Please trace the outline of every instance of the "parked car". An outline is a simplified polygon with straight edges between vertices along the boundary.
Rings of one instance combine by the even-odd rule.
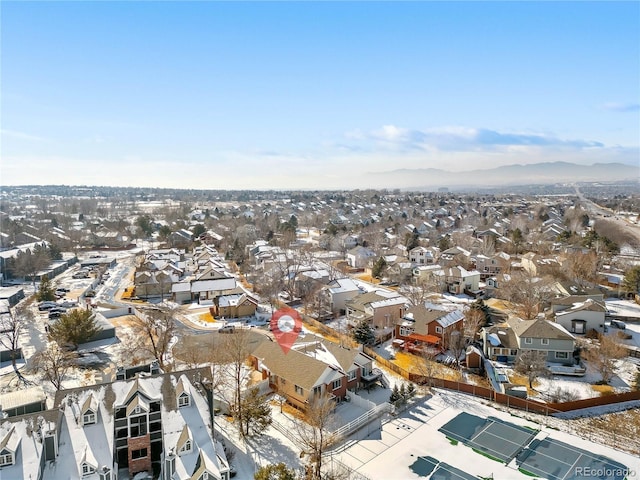
[[[58,306],[66,309],[75,307],[76,305],[77,307],[77,302],[75,301],[65,301],[60,303],[59,302]]]
[[[38,306],[38,310],[41,311],[45,311],[57,307],[58,303],[51,301],[42,301]]]
[[[227,325],[222,327],[217,331],[220,333],[234,333],[235,331],[235,327],[232,325]]]
[[[64,312],[58,310],[56,311],[50,311],[48,317],[50,319],[60,318]]]
[[[626,325],[624,322],[617,320],[611,320],[611,326],[615,328],[622,329],[626,329]]]

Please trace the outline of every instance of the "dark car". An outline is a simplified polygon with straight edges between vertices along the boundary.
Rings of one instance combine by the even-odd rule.
[[[60,318],[64,312],[58,310],[56,311],[50,311],[48,317],[50,319]]]
[[[611,320],[611,326],[615,328],[622,329],[626,329],[626,325],[624,322],[617,320]]]
[[[41,311],[49,310],[58,306],[57,305],[55,302],[49,301],[43,301],[45,302],[41,302],[38,306],[38,310]]]

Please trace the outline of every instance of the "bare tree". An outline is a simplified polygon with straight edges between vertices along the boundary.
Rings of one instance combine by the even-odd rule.
[[[408,299],[413,306],[423,305],[427,299],[428,295],[427,282],[425,279],[417,279],[414,285],[405,285],[400,288],[400,293]]]
[[[170,371],[171,365],[167,363],[167,358],[170,351],[171,341],[176,331],[175,311],[170,309],[149,309],[143,314],[138,315],[132,325],[132,331],[128,337],[126,342],[123,342],[124,356],[130,360],[134,364],[151,358],[157,360],[160,367],[163,371]]]
[[[626,348],[620,343],[616,337],[612,336],[600,335],[598,347],[593,345],[582,351],[584,359],[592,365],[601,375],[602,381],[608,384],[615,374],[615,361],[625,357],[627,355]]]
[[[537,277],[526,271],[519,271],[510,275],[510,279],[499,291],[500,296],[508,300],[512,303],[516,305],[516,313],[524,319],[529,320],[536,318],[537,314],[543,311],[545,305],[549,302],[553,295],[550,286],[551,282],[548,279]]]
[[[417,374],[425,378],[423,382],[419,382],[425,389],[425,394],[432,385],[437,372],[439,368],[438,364],[435,360],[439,352],[435,349],[426,349],[418,356],[416,356],[416,361],[414,365],[414,369]]]
[[[533,389],[533,382],[541,376],[545,375],[548,371],[546,364],[547,354],[545,351],[535,350],[525,350],[520,352],[516,358],[515,367],[516,372],[526,376],[528,381],[529,388]]]
[[[35,287],[35,277],[38,272],[48,266],[51,260],[47,248],[36,244],[32,251],[28,250],[16,257],[15,268],[15,272],[18,276],[22,276],[23,278],[30,277],[32,278],[33,284]]]
[[[466,344],[465,339],[463,334],[460,330],[454,329],[446,329],[443,335],[443,343],[445,348],[451,353],[455,360],[455,366],[459,367],[460,359],[466,348]]]
[[[50,382],[57,390],[61,390],[62,384],[68,373],[73,368],[77,355],[73,352],[68,352],[59,347],[57,343],[51,342],[45,350],[40,350],[32,357],[31,364],[31,368],[35,371],[43,374],[44,378]]]
[[[27,322],[33,321],[34,315],[27,305],[23,303],[17,306],[7,314],[0,316],[0,343],[6,350],[10,351],[12,366],[19,382],[26,384],[29,383],[18,370],[16,362],[20,349],[20,338],[26,327]]]
[[[467,307],[464,312],[463,335],[466,342],[472,342],[476,340],[480,328],[486,324],[486,314],[480,307],[476,308],[471,307]]]
[[[314,396],[309,402],[304,419],[296,421],[295,426],[295,435],[299,441],[299,444],[305,453],[310,455],[310,478],[314,480],[321,480],[323,477],[322,473],[323,461],[322,457],[327,448],[339,439],[338,435],[333,432],[337,424],[336,417],[334,413],[335,403],[326,392],[321,395]]]
[[[589,283],[594,283],[597,279],[597,274],[601,260],[594,251],[590,251],[587,253],[576,252],[568,254],[567,259],[567,264],[568,270],[571,275],[573,280],[580,285],[584,286]]]
[[[248,382],[250,374],[250,370],[245,365],[251,350],[250,337],[250,331],[246,329],[236,329],[233,333],[225,335],[224,340],[221,340],[220,348],[222,352],[222,362],[221,373],[223,376],[224,388],[222,393],[229,404],[241,437],[245,435],[243,427],[245,423],[244,415],[243,392]]]

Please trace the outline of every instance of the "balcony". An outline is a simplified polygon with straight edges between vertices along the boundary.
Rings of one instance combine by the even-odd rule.
[[[378,380],[382,375],[382,374],[381,370],[375,368],[365,375],[361,375],[361,379],[366,382],[372,382]]]

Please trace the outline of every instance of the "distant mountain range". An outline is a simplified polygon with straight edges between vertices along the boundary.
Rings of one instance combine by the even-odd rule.
[[[547,162],[545,163],[508,165],[494,168],[455,172],[432,168],[418,169],[401,169],[383,172],[371,172],[366,175],[366,180],[370,182],[372,187],[377,187],[411,189],[430,189],[444,187],[454,188],[463,187],[470,187],[524,185],[546,185],[560,183],[585,182],[609,182],[630,180],[640,181],[640,166],[633,166],[620,163],[601,163],[590,165],[583,165],[565,162]]]

